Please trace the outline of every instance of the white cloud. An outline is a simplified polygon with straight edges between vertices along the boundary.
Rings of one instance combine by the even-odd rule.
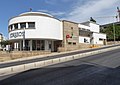
[[[65,15],[65,12],[51,12],[52,15],[57,16],[61,16]]]
[[[65,18],[66,19],[79,22],[89,20],[89,18],[93,16],[93,17],[96,16],[102,16],[115,15],[117,5],[115,5],[119,2],[120,4],[120,1],[118,0],[88,0],[83,4],[82,5],[81,0],[79,0],[77,4],[75,4],[75,5],[71,11],[69,12]],[[103,23],[106,21],[101,22]]]
[[[49,13],[54,16],[61,16],[65,15],[65,12],[61,12],[57,11],[58,12],[54,11],[43,10],[39,10],[37,11]]]
[[[53,4],[57,4],[61,2],[64,3],[70,2],[71,1],[75,1],[73,0],[45,0],[45,3],[53,5]],[[77,1],[79,0],[75,0]]]
[[[45,0],[45,3],[50,4],[52,5],[56,3],[56,0]]]

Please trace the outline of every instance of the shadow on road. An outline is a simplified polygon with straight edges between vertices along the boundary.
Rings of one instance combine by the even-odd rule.
[[[0,85],[120,85],[120,67],[116,68],[112,69],[114,68],[108,68],[96,66],[85,64],[81,64],[83,65],[72,66],[68,66],[52,67],[48,67],[37,69],[35,69],[20,73],[3,80],[0,81]]]

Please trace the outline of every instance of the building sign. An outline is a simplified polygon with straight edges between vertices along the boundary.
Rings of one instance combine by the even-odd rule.
[[[16,32],[10,33],[10,36],[8,37],[12,38],[23,37],[23,36],[25,32],[23,31],[21,32]]]

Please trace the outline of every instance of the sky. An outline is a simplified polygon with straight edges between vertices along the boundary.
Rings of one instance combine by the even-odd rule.
[[[6,37],[8,37],[8,21],[10,18],[18,15],[25,12],[28,12],[31,7],[32,9],[32,11],[39,11],[46,12],[51,14],[57,18],[61,20],[66,20],[73,21],[79,23],[81,23],[87,21],[92,17],[96,20],[98,24],[104,24],[116,21],[112,16],[116,16],[117,14],[117,7],[120,7],[120,0],[1,0],[0,3],[0,33],[1,33]]]

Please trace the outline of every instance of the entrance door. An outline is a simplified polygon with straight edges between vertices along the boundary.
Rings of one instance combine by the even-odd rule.
[[[54,41],[54,51],[57,52],[58,51],[58,47],[61,47],[62,45],[62,41]]]

